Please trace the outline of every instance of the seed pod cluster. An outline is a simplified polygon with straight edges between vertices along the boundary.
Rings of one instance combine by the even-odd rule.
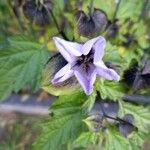
[[[96,101],[90,113],[89,112],[89,116],[85,121],[85,122],[88,126],[91,131],[95,132],[99,132],[100,130],[105,131],[107,128],[108,122],[109,124],[113,124],[117,126],[118,126],[119,129],[118,129],[122,135],[126,137],[134,131],[138,130],[136,129],[138,128],[133,125],[134,121],[134,119],[133,115],[129,114],[125,114],[123,118],[116,117],[119,111],[119,104],[116,102],[110,102],[99,100],[100,101]]]
[[[91,15],[86,15],[84,11],[78,11],[77,14],[77,30],[79,34],[85,37],[91,37],[96,35],[103,31],[104,27],[105,28],[107,24],[107,17],[106,15],[102,10],[98,9],[94,9],[93,14]]]
[[[49,15],[51,10],[52,10],[52,2],[49,0],[43,0],[43,2],[42,4],[39,0],[38,4],[37,1],[33,0],[26,0],[23,5],[23,11],[25,16],[31,21],[38,25],[42,26],[46,25],[50,23],[50,19]]]

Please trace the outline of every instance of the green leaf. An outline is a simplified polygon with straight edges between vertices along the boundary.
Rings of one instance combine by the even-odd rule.
[[[127,138],[126,138],[120,134],[118,130],[115,128],[111,127],[107,130],[106,131],[106,136],[105,134],[106,142],[105,149],[110,150],[119,150],[117,149],[126,150],[141,150],[143,145],[146,138],[146,134],[142,132],[138,133],[135,133],[135,132],[131,134],[132,135]]]
[[[120,116],[124,116],[126,114],[132,114],[134,116],[135,120],[135,126],[138,127],[139,132],[140,131],[147,132],[148,130],[148,125],[150,125],[150,110],[147,108],[143,106],[136,105],[129,103],[125,103],[127,102],[120,101],[120,109],[121,107],[119,114]]]
[[[113,81],[101,80],[100,81],[96,83],[96,88],[99,92],[102,98],[102,99],[106,99],[107,98],[112,100],[116,100],[123,96],[124,94],[124,90],[125,90],[123,85],[121,83]]]
[[[50,111],[52,111],[54,113],[53,117],[48,119],[44,124],[42,124],[43,129],[42,133],[37,141],[35,145],[35,149],[50,150],[60,150],[64,144],[67,144],[68,142],[73,140],[78,137],[82,130],[83,132],[86,128],[83,129],[84,125],[85,124],[81,121],[84,119],[84,115],[80,106],[81,106],[84,101],[86,97],[81,91],[76,92],[74,93],[70,93],[70,95],[64,96],[62,96],[51,106]]]
[[[91,132],[83,132],[74,142],[74,147],[87,147],[87,146],[92,144],[93,145],[97,144],[97,143],[101,138],[102,140],[102,135],[99,131],[99,133]]]
[[[38,88],[40,84],[41,74],[42,69],[48,58],[48,53],[46,48],[42,45],[28,38],[29,37],[17,36],[19,37],[11,38],[9,40],[9,45],[7,48],[0,51],[0,77],[1,75],[0,82],[0,99],[4,99],[5,98],[14,91],[16,92],[26,85],[29,84],[33,86],[34,88]]]
[[[127,139],[120,134],[116,129],[117,128],[111,128],[107,130],[106,133],[106,142],[105,149],[108,150],[129,150],[128,148]]]
[[[115,64],[121,66],[122,63],[123,65],[124,60],[120,55],[118,51],[118,48],[114,45],[113,45],[109,42],[107,42],[106,49],[105,50],[105,54],[103,59],[105,60],[103,61],[110,62],[113,64]]]
[[[89,96],[88,97],[86,101],[85,102],[82,107],[84,108],[82,109],[86,111],[84,112],[90,112],[94,104],[96,99],[96,94],[97,96],[96,91],[93,91],[91,95]]]
[[[135,0],[134,1],[134,2],[130,0],[121,0],[121,1],[117,14],[117,18],[120,19],[125,19],[129,18],[133,20],[133,19],[137,19],[139,16],[141,12],[143,1]]]

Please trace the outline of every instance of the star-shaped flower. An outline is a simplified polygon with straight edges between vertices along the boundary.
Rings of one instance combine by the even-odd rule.
[[[83,88],[85,93],[88,95],[92,94],[93,89],[93,85],[96,79],[96,75],[100,76],[105,79],[110,80],[114,80],[119,81],[120,77],[113,69],[107,68],[102,59],[104,55],[104,49],[106,45],[106,43],[105,39],[101,36],[100,36],[83,43],[85,44],[81,44],[74,42],[66,41],[60,38],[56,37],[53,38],[54,42],[55,42],[56,46],[61,54],[66,60],[69,63],[66,65],[56,73],[52,81],[53,85],[64,81],[75,75],[76,78]]]

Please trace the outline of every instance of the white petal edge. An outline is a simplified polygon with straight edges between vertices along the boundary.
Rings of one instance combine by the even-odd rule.
[[[60,52],[64,57],[67,56],[68,58],[68,54],[70,56],[77,56],[75,57],[80,56],[83,54],[81,52],[82,44],[81,44],[74,42],[67,41],[62,39],[58,37],[53,37],[54,43],[55,41],[56,46]]]
[[[85,43],[82,47],[81,52],[85,55],[87,55],[90,51],[95,43],[96,43],[99,38],[100,38],[101,40],[102,36],[98,36],[98,37],[92,39],[86,42]]]
[[[57,72],[51,82],[53,83],[51,84],[58,84],[56,83],[62,82],[68,79],[74,75],[73,72],[73,70],[71,70],[72,65],[69,63],[67,65],[62,68],[62,69]]]

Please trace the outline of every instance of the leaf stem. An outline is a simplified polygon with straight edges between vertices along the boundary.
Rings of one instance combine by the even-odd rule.
[[[113,18],[114,19],[112,19],[114,23],[115,20],[117,15],[117,11],[118,12],[121,1],[122,0],[119,0],[117,3],[116,7]]]
[[[138,20],[139,21],[143,18],[145,11],[146,8],[149,0],[144,0],[142,9],[140,14]]]
[[[67,36],[66,35],[63,30],[61,30],[55,17],[52,10],[50,10],[50,13],[54,22],[59,33],[59,34],[63,35],[62,36],[65,40],[69,40]]]
[[[93,16],[92,15],[94,8],[94,0],[91,0],[89,10],[89,16]]]

